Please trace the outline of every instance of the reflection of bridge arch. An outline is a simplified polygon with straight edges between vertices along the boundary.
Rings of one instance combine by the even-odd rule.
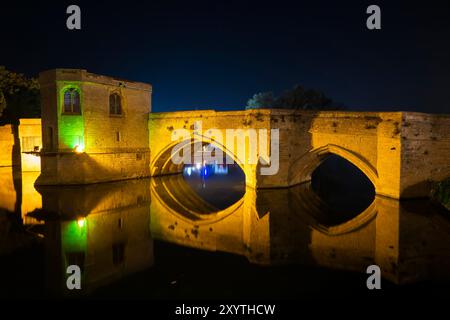
[[[154,159],[150,164],[150,168],[151,176],[165,175],[169,174],[178,173],[182,172],[184,164],[175,164],[172,160],[172,153],[175,147],[178,146],[182,147],[191,144],[191,160],[195,151],[193,147],[195,143],[202,143],[203,146],[208,145],[212,145],[214,148],[222,150],[223,154],[231,159],[245,172],[244,166],[243,164],[234,153],[229,150],[223,145],[212,139],[208,137],[203,135],[195,134],[194,139],[187,139],[183,141],[173,141],[160,151],[153,159]]]
[[[302,155],[294,161],[293,165],[289,169],[288,177],[289,181],[289,185],[295,185],[306,181],[310,181],[312,172],[331,154],[338,155],[357,167],[361,171],[365,174],[374,186],[376,192],[379,185],[379,180],[377,170],[366,160],[361,156],[354,152],[334,144],[327,144],[327,145],[314,149]]]
[[[349,234],[363,228],[372,222],[377,215],[379,208],[378,203],[375,198],[367,207],[360,210],[352,210],[353,214],[346,213],[336,222],[335,217],[339,216],[340,212],[331,207],[316,194],[312,188],[310,183],[305,183],[290,188],[273,190],[266,189],[257,191],[256,201],[256,208],[259,216],[263,215],[267,212],[294,217],[297,221],[292,223],[292,225],[303,225],[316,232],[328,236],[336,236]]]
[[[204,200],[187,184],[182,175],[171,175],[173,176],[157,177],[153,178],[151,182],[151,193],[152,199],[156,198],[154,202],[164,207],[164,211],[169,213],[180,219],[192,224],[200,225],[213,224],[225,218],[239,210],[243,205],[245,195],[235,203],[225,209],[221,210],[216,208]]]
[[[289,204],[289,211],[293,212],[311,228],[329,236],[335,236],[342,235],[353,232],[364,227],[369,223],[375,219],[378,211],[376,200],[376,197],[369,206],[352,218],[336,225],[330,225],[323,222],[322,217],[328,214],[329,209],[325,202],[313,191],[310,184],[306,184],[295,188],[301,187],[301,189],[291,193]]]

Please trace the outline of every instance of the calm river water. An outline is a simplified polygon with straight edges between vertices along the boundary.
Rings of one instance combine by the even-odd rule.
[[[291,188],[256,191],[245,186],[243,172],[236,166],[186,167],[183,174],[150,179],[133,180],[84,186],[35,188],[33,184],[39,173],[14,173],[11,168],[0,168],[0,297],[47,297],[80,295],[86,297],[203,298],[283,298],[353,296],[368,294],[366,267],[375,264],[381,268],[383,289],[391,294],[442,296],[449,289],[450,269],[450,221],[447,213],[425,200],[399,201],[374,195],[372,186],[359,176],[360,184],[353,184],[351,179],[336,179],[340,174],[346,176],[345,169],[336,169],[332,165],[316,170],[312,182]],[[82,272],[82,290],[66,290],[67,266],[79,265]]]

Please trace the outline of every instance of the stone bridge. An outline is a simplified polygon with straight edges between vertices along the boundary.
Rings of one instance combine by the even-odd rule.
[[[173,147],[183,139],[172,141],[172,133],[179,128],[193,132],[189,144],[200,140],[204,143],[212,143],[221,149],[239,164],[245,173],[247,186],[255,188],[269,188],[290,187],[310,180],[312,171],[330,154],[336,154],[358,167],[373,183],[376,193],[396,199],[427,196],[432,181],[439,180],[450,175],[450,116],[436,115],[408,112],[366,112],[300,111],[273,109],[219,112],[211,110],[162,113],[149,113],[150,175],[155,176],[181,172],[182,165],[175,165],[171,160]],[[252,149],[249,139],[236,143],[233,150],[212,135],[206,134],[209,129],[218,129],[225,138],[227,129],[238,129],[247,130],[247,138],[252,130],[267,129],[267,145],[273,148],[274,144],[270,139],[270,129],[279,129],[279,171],[273,175],[262,175],[260,171],[261,164],[248,164],[248,159]],[[267,156],[257,149],[257,158]],[[202,132],[198,131],[196,125],[200,120]]]
[[[173,163],[173,147],[179,143],[192,144],[200,140],[205,147],[211,143],[240,165],[245,173],[247,186],[253,188],[273,188],[293,186],[309,180],[314,169],[330,154],[341,156],[356,166],[372,181],[377,194],[397,199],[402,198],[428,196],[431,182],[450,176],[450,115],[435,115],[407,112],[363,112],[303,111],[271,109],[218,112],[212,110],[158,113],[151,113],[152,85],[98,75],[77,69],[58,69],[41,72],[39,79],[41,90],[42,120],[42,137],[23,129],[21,138],[22,152],[29,153],[23,159],[22,168],[36,168],[36,163],[27,164],[39,154],[41,174],[37,180],[36,185],[76,185],[162,175],[181,172],[183,165]],[[19,145],[7,129],[0,132],[0,145],[7,150],[12,149],[12,144]],[[228,128],[243,132],[244,139],[228,139],[221,141],[217,136],[227,137]],[[173,139],[173,135],[179,131],[188,132],[187,138]],[[256,135],[259,143],[250,143],[249,138]],[[279,139],[272,139],[272,130],[278,134]],[[266,175],[261,172],[273,169],[273,174]],[[230,147],[229,140],[236,141],[235,145]],[[197,127],[201,120],[202,131]],[[211,134],[207,133],[212,129],[217,129]],[[279,154],[279,163],[274,162]],[[5,158],[0,156],[0,165]],[[10,158],[9,151],[6,160]]]

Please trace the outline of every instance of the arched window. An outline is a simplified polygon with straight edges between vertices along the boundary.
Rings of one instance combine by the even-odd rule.
[[[78,91],[74,88],[69,88],[64,91],[64,104],[63,113],[66,114],[81,114],[80,101],[80,96]]]
[[[110,115],[120,115],[122,114],[121,99],[120,95],[116,93],[112,93],[114,94],[111,94],[109,99],[110,111]]]

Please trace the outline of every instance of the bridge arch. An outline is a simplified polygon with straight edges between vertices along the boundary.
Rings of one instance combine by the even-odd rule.
[[[297,158],[290,167],[288,173],[288,184],[291,186],[310,181],[312,172],[330,155],[334,154],[341,157],[357,167],[361,171],[364,173],[374,186],[376,192],[379,185],[379,179],[377,171],[368,161],[358,154],[352,151],[337,145],[331,144],[330,144],[313,149]]]
[[[231,159],[241,168],[243,172],[247,175],[245,170],[244,165],[233,152],[229,150],[223,145],[214,140],[209,137],[202,135],[196,134],[193,139],[188,139],[180,141],[173,141],[166,146],[154,157],[150,164],[150,170],[151,176],[166,175],[168,174],[181,173],[183,169],[184,164],[175,164],[172,160],[172,151],[174,147],[179,146],[190,144],[192,146],[196,143],[200,142],[203,146],[206,145],[211,145],[218,149],[222,150],[223,154]],[[191,157],[195,149],[191,148]]]

